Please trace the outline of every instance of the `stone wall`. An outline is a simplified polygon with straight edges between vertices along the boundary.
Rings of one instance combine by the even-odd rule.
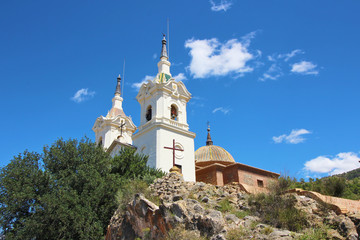
[[[352,200],[341,198],[323,195],[317,192],[309,191],[304,190],[296,188],[288,191],[296,194],[306,196],[316,200],[319,201],[326,203],[332,206],[335,211],[339,214],[345,214],[354,212],[355,213],[360,213],[360,201],[358,200]]]

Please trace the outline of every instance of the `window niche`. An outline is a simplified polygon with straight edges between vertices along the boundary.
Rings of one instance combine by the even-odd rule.
[[[170,118],[175,121],[178,121],[178,110],[176,106],[175,105],[171,105]]]
[[[148,107],[146,111],[145,117],[147,121],[150,121],[152,118],[152,109],[151,105],[149,106]]]

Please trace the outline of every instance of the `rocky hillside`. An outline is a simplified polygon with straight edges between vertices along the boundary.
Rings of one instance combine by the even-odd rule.
[[[106,238],[107,240],[158,239],[188,239],[203,239],[218,240],[227,239],[231,240],[240,239],[352,239],[358,239],[360,228],[360,215],[353,214],[348,216],[335,214],[332,210],[310,198],[291,194],[286,194],[272,201],[265,195],[251,196],[241,191],[238,185],[227,185],[223,187],[215,186],[199,182],[183,182],[182,177],[174,173],[168,175],[155,181],[150,187],[150,191],[145,195],[140,193],[135,195],[132,201],[124,207],[119,207],[111,219]],[[272,215],[277,217],[272,219]]]

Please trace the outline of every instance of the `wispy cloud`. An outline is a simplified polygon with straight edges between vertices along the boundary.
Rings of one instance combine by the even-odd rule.
[[[358,155],[356,153],[352,152],[344,152],[338,154],[334,157],[320,156],[308,161],[304,164],[304,170],[309,171],[315,173],[327,173],[331,175],[343,173],[360,167],[359,163],[360,159]]]
[[[227,11],[232,6],[232,2],[231,2],[227,0],[221,0],[217,3],[216,3],[212,0],[209,1],[211,5],[211,10],[214,11],[218,12],[219,11]]]
[[[314,64],[310,62],[306,61],[302,61],[297,63],[296,63],[292,65],[292,67],[291,72],[303,74],[310,75],[316,75],[318,74],[318,70],[316,70],[317,65]]]
[[[188,68],[193,76],[196,78],[204,78],[212,76],[224,76],[234,72],[237,75],[253,71],[253,68],[248,66],[247,62],[255,58],[254,54],[249,53],[247,46],[243,43],[236,39],[231,39],[224,43],[220,43],[215,37],[211,39],[206,39],[202,40],[190,39],[185,42],[185,47],[190,49],[189,55],[192,57]]]
[[[290,64],[288,62],[293,59],[297,56],[306,52],[300,49],[295,49],[290,52],[286,53],[278,54],[274,54],[267,56],[267,60],[271,63],[270,67],[265,71],[259,79],[261,81],[272,80],[276,80],[281,77],[290,73],[287,69],[288,69],[289,64],[291,68],[291,72],[305,74],[305,75],[310,74],[314,74],[314,75],[318,74],[318,70],[316,70],[316,66],[310,62],[304,61],[299,62]]]
[[[145,83],[149,80],[151,80],[155,78],[155,76],[151,76],[147,75],[139,82],[133,83],[131,87],[137,89],[135,90],[139,90],[143,83]]]
[[[212,113],[215,113],[219,111],[220,112],[225,113],[223,114],[227,114],[231,111],[230,110],[229,108],[219,107],[214,109],[213,109]]]
[[[276,57],[278,58],[280,58],[278,59],[284,58],[285,63],[286,62],[290,60],[292,58],[299,54],[303,54],[304,53],[303,51],[299,49],[296,49],[290,52],[291,53],[280,54]]]
[[[157,58],[157,54],[155,52],[152,57],[154,58],[152,59],[156,59]]]
[[[80,103],[91,98],[95,95],[95,91],[89,91],[88,88],[83,88],[79,90],[73,95],[75,96],[71,97],[71,100],[77,103]]]
[[[180,81],[187,80],[186,75],[185,77],[184,73],[180,73],[172,77],[176,80],[174,81]]]
[[[308,134],[312,133],[311,132],[305,129],[293,129],[290,134],[286,135],[286,134],[281,135],[277,137],[276,136],[272,137],[273,141],[276,143],[281,143],[283,142],[291,144],[297,144],[305,141],[305,138],[302,137],[302,135]]]
[[[282,69],[275,63],[273,63],[265,73],[258,79],[261,81],[265,81],[269,79],[272,80],[276,80],[283,75]]]

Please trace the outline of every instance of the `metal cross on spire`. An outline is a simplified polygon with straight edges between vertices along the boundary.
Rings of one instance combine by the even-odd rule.
[[[177,166],[175,164],[175,151],[184,151],[183,149],[177,148],[176,149],[175,143],[175,139],[173,139],[173,147],[165,147],[163,148],[173,150],[173,167]]]

